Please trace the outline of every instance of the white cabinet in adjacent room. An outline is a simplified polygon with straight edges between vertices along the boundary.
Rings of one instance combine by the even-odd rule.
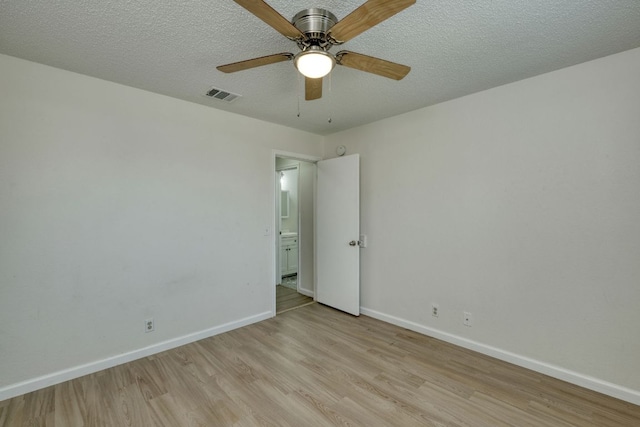
[[[281,264],[282,276],[296,274],[298,269],[298,239],[297,234],[293,235],[285,235],[283,234],[281,238]]]

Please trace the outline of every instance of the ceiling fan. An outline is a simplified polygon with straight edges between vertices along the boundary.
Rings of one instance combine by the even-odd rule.
[[[264,0],[233,0],[289,39],[297,43],[300,50],[297,54],[285,52],[218,66],[217,69],[226,73],[231,73],[257,67],[285,61],[293,60],[298,71],[305,76],[305,100],[312,100],[322,98],[322,78],[330,72],[336,64],[397,80],[404,78],[410,72],[410,67],[370,56],[344,50],[334,54],[329,52],[332,46],[344,43],[408,7],[414,4],[416,0],[368,0],[340,21],[328,10],[317,8],[306,9],[296,14],[290,22],[270,6]]]

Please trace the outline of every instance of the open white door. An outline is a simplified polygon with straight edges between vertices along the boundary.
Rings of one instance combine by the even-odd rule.
[[[359,154],[321,161],[317,163],[316,270],[317,272],[316,301],[357,316],[360,314],[359,247]]]

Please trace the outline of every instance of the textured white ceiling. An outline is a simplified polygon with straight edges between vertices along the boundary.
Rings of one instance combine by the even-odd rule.
[[[518,80],[640,46],[640,0],[419,0],[413,6],[339,47],[411,66],[413,70],[403,81],[396,81],[338,66],[325,83],[324,98],[316,101],[301,101],[301,82],[291,61],[231,74],[216,71],[217,65],[285,51],[297,52],[296,45],[230,0],[197,0],[186,2],[166,0],[0,0],[0,52],[29,60],[315,133],[327,134]],[[288,19],[304,8],[319,7],[330,9],[340,20],[365,0],[268,0],[269,4]],[[240,99],[230,104],[203,97],[204,92],[213,86],[242,95]]]

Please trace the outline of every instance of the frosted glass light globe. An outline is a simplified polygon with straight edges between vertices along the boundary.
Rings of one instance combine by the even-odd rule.
[[[295,65],[299,72],[303,74],[305,77],[312,78],[321,78],[328,74],[333,69],[335,62],[333,56],[326,52],[319,50],[309,50],[298,54],[295,59]]]

